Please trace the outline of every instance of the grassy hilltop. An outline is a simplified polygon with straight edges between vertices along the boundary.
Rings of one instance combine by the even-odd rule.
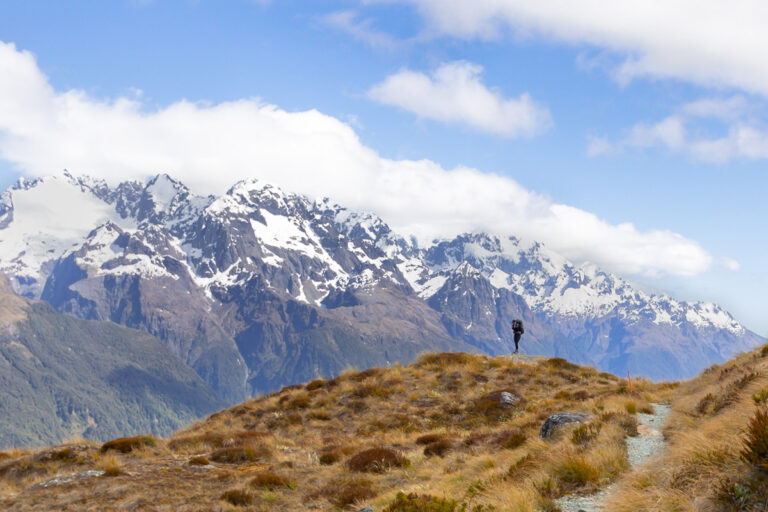
[[[742,434],[766,400],[768,349],[709,369],[696,379],[680,384],[634,380],[631,393],[626,380],[560,359],[490,357],[457,353],[424,355],[411,366],[346,372],[337,378],[293,386],[215,414],[167,439],[141,437],[117,440],[101,445],[78,440],[38,451],[15,450],[0,454],[0,508],[7,510],[100,510],[212,511],[357,510],[367,505],[377,512],[429,512],[557,511],[554,499],[565,494],[592,492],[616,481],[615,500],[606,510],[749,510],[764,488],[756,468],[766,463],[765,427],[750,444]],[[637,435],[636,413],[650,410],[652,402],[673,401],[673,412],[665,432],[671,443],[663,458],[640,471],[630,471],[623,439]],[[558,430],[550,440],[539,439],[540,428],[550,414],[563,411],[590,413],[588,421]]]

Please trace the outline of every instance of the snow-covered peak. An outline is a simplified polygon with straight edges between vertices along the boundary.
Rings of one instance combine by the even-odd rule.
[[[12,217],[0,230],[0,269],[14,277],[16,289],[25,295],[38,298],[53,262],[84,240],[96,225],[110,221],[125,227],[132,227],[132,220],[123,220],[110,205],[96,196],[90,188],[83,187],[63,175],[32,181],[22,181],[10,189],[6,201],[10,200],[12,207]]]
[[[188,194],[189,190],[181,183],[173,179],[166,174],[159,174],[147,182],[145,190],[148,197],[152,202],[157,212],[169,212],[174,200],[181,194]]]

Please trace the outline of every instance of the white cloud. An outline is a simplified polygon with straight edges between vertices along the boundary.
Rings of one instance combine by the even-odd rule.
[[[355,39],[364,43],[374,48],[383,49],[393,49],[401,44],[396,38],[382,31],[377,30],[373,27],[371,19],[359,19],[357,12],[350,10],[344,10],[331,13],[323,17],[322,20],[325,24],[350,35]]]
[[[509,137],[538,134],[551,126],[551,116],[548,109],[534,102],[526,92],[517,98],[505,98],[499,91],[487,88],[482,82],[480,76],[484,69],[479,65],[463,61],[441,64],[430,77],[420,72],[403,70],[388,77],[382,82],[372,87],[368,93],[369,97],[381,103],[396,106],[425,118],[447,122],[462,123],[482,131]]]
[[[447,170],[432,161],[389,160],[362,144],[350,125],[313,110],[291,113],[254,99],[211,104],[180,101],[160,109],[151,109],[135,99],[97,100],[81,91],[55,91],[29,52],[18,52],[12,44],[0,43],[0,158],[11,162],[27,175],[40,176],[59,172],[63,168],[102,177],[113,183],[127,178],[143,178],[161,171],[170,172],[199,192],[220,193],[240,178],[257,177],[314,197],[327,195],[352,208],[375,211],[402,233],[411,233],[423,240],[476,230],[486,230],[540,240],[575,261],[589,260],[617,272],[646,275],[691,275],[703,272],[718,262],[696,242],[666,230],[640,231],[631,224],[611,225],[588,212],[559,203],[527,190],[511,179],[463,167]]]
[[[732,86],[764,95],[768,93],[768,62],[763,53],[768,44],[768,4],[762,0],[742,0],[735,2],[719,0],[678,0],[671,2],[655,2],[628,0],[554,0],[543,2],[523,0],[365,0],[362,3],[405,3],[415,5],[427,22],[429,31],[435,36],[446,35],[464,38],[494,39],[509,30],[518,37],[538,37],[574,45],[588,45],[612,52],[621,60],[614,70],[614,75],[621,81],[625,82],[637,76],[671,77],[709,86]]]
[[[626,136],[613,143],[602,137],[592,137],[588,139],[587,155],[594,156],[620,152],[630,148],[646,148],[661,147],[672,151],[686,154],[697,160],[715,163],[722,163],[734,159],[759,160],[768,158],[768,133],[752,116],[761,111],[763,106],[748,102],[743,96],[733,96],[729,98],[705,98],[682,105],[673,113],[657,123],[638,123],[631,128]],[[722,133],[713,134],[712,127],[713,123]]]

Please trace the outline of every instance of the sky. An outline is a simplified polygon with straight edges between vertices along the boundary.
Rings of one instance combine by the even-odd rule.
[[[422,242],[477,229],[539,240],[576,262],[593,262],[647,288],[688,300],[711,300],[724,306],[750,329],[768,336],[768,317],[763,299],[768,280],[765,193],[768,188],[768,62],[760,53],[768,44],[768,6],[758,1],[681,0],[674,3],[638,2],[478,0],[204,0],[26,1],[0,0],[0,189],[20,178],[58,174],[63,168],[115,182],[168,172],[201,193],[222,193],[239,179],[257,177],[312,197],[329,196],[348,207],[374,211],[404,234],[414,235]]]

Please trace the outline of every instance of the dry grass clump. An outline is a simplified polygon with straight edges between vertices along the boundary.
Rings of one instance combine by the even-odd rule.
[[[576,455],[572,455],[555,468],[555,476],[568,488],[584,487],[590,484],[594,485],[599,482],[601,475],[600,470],[583,456]]]
[[[454,442],[450,439],[445,438],[440,440],[435,441],[426,445],[423,451],[423,454],[428,457],[434,456],[438,456],[442,457],[454,448]]]
[[[328,382],[322,379],[317,379],[310,382],[305,385],[305,388],[307,391],[311,391],[315,390],[320,389],[328,385]]]
[[[217,432],[206,432],[199,434],[182,436],[174,438],[168,443],[168,447],[174,451],[181,451],[191,449],[210,448],[214,449],[218,448],[231,447],[246,444],[266,438],[272,435],[266,432],[247,430],[239,430],[241,431]]]
[[[254,443],[244,446],[230,447],[217,450],[211,453],[209,457],[212,461],[223,463],[230,463],[235,464],[267,459],[271,456],[271,451],[268,446],[258,443]]]
[[[763,407],[758,407],[755,412],[748,425],[745,432],[744,447],[740,453],[742,460],[757,470],[768,473],[768,410]]]
[[[579,370],[579,366],[569,362],[562,358],[552,358],[545,360],[542,364],[550,367],[565,370],[571,371],[575,371]]]
[[[588,444],[596,439],[599,435],[602,427],[602,423],[588,423],[579,425],[572,430],[571,435],[571,440],[573,444],[583,446]]]
[[[501,448],[512,449],[518,448],[526,442],[527,438],[526,434],[520,429],[510,429],[504,430],[495,434],[493,438],[493,443]]]
[[[211,464],[209,460],[206,457],[202,456],[197,456],[190,458],[188,462],[190,465],[197,466],[206,466]]]
[[[294,485],[289,477],[271,472],[265,472],[256,473],[253,479],[249,483],[250,486],[261,489],[272,490],[279,488],[292,488]]]
[[[442,433],[431,433],[429,434],[425,434],[419,437],[415,440],[416,444],[421,445],[428,445],[441,440],[445,439],[446,435]]]
[[[331,465],[336,463],[341,459],[343,454],[341,450],[337,448],[335,448],[327,451],[323,451],[318,458],[319,463],[323,465]]]
[[[399,492],[394,499],[384,510],[384,512],[452,512],[456,510],[458,503],[454,500],[427,495],[411,493],[406,495],[405,493]]]
[[[398,467],[403,467],[408,465],[408,460],[393,449],[379,447],[365,450],[351,457],[347,462],[347,466],[351,471],[381,473],[385,472],[392,468]]]
[[[628,437],[636,437],[638,434],[638,422],[637,417],[626,412],[612,412],[607,412],[600,415],[599,420],[602,423],[611,423],[616,425],[622,429]]]
[[[139,448],[156,446],[156,442],[155,438],[151,436],[134,436],[136,437],[120,438],[104,443],[100,450],[101,453],[105,453],[110,450],[114,450],[123,453],[129,453]]]
[[[445,367],[459,365],[466,365],[476,359],[477,356],[462,352],[452,352],[448,353],[433,353],[425,354],[418,358],[414,365],[419,368],[432,367],[444,368]]]
[[[116,456],[111,454],[102,456],[100,461],[98,465],[99,468],[104,471],[104,477],[112,477],[121,475],[125,474],[124,467],[123,465]]]
[[[254,495],[246,489],[230,489],[221,494],[220,499],[229,503],[235,506],[246,506],[252,504],[254,500]]]
[[[376,497],[378,493],[374,490],[373,483],[370,479],[363,477],[340,477],[332,480],[320,489],[309,494],[306,498],[313,499],[322,497],[328,499],[331,503],[337,507],[342,508]]]

